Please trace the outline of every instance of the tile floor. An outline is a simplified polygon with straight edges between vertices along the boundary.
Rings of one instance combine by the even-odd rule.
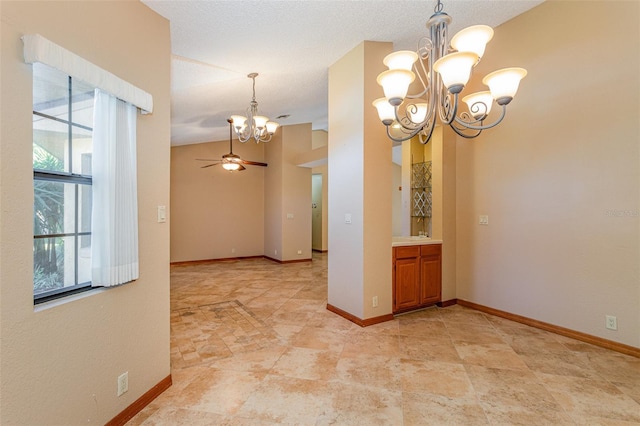
[[[613,352],[456,305],[446,308],[434,308],[398,317],[392,321],[362,328],[326,310],[327,280],[327,254],[314,254],[314,262],[282,265],[261,258],[171,267],[171,354],[173,385],[130,421],[129,425],[259,425],[282,424],[309,425],[617,425],[640,424],[640,359]]]

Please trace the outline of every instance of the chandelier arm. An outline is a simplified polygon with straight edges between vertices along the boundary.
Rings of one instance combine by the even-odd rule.
[[[271,139],[271,134],[267,133],[263,135],[263,134],[258,133],[258,131],[256,131],[256,133],[258,136],[256,139],[256,143],[261,142],[269,142]]]
[[[449,125],[455,133],[462,137],[469,139],[475,138],[475,137],[479,136],[482,131],[481,129],[472,134],[467,134],[463,131],[468,130],[468,128],[458,128],[455,124],[455,122],[454,122],[450,124]]]
[[[444,125],[449,125],[458,117],[456,117],[458,106],[458,93],[452,95],[448,94],[445,87],[441,87],[441,90],[444,89],[442,93],[444,94],[440,103],[439,114],[441,120]],[[451,97],[453,97],[453,105],[451,105]]]
[[[398,113],[398,107],[394,107],[396,121],[405,131],[410,132],[419,131],[426,123],[428,119],[427,117],[422,123],[414,123],[410,118],[405,115],[404,117],[400,117]]]
[[[414,94],[408,94],[406,97],[410,99],[414,99],[419,98],[428,92],[429,88],[429,73],[424,63],[430,56],[425,46],[426,52],[424,58],[423,58],[419,48],[417,52],[418,56],[418,60],[420,67],[414,64],[415,75],[416,74],[422,85],[423,89],[420,93]],[[427,37],[425,42],[431,44],[431,42]],[[419,71],[422,70],[422,73]]]
[[[234,127],[235,134],[237,135],[239,142],[244,143],[248,141],[251,137],[251,133],[248,128],[249,127],[245,127],[243,130],[239,131]]]
[[[390,126],[386,126],[386,129],[388,138],[395,142],[403,142],[410,139],[416,135],[418,133],[420,129],[414,133],[414,132],[411,133],[406,136],[402,137],[397,137],[393,136],[390,132]]]
[[[411,99],[416,99],[420,98],[428,92],[428,87],[425,87],[423,91],[419,93],[413,94],[408,94],[407,93],[406,98]]]
[[[432,136],[433,132],[435,128],[435,120],[431,120],[433,121],[430,121],[428,131],[424,132],[424,131],[419,134],[420,143],[424,145],[426,145],[430,140]]]
[[[476,126],[472,124],[473,122],[468,122],[458,117],[455,117],[455,122],[461,125],[466,129],[475,130],[483,130],[491,128],[497,126],[504,118],[506,114],[506,105],[502,105],[502,112],[500,116],[492,124]],[[475,120],[477,121],[473,121],[476,122],[479,120]]]

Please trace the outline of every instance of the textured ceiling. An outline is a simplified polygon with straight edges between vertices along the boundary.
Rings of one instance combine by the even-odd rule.
[[[289,118],[276,120],[282,125],[312,122],[313,129],[327,129],[328,67],[364,40],[393,41],[395,50],[404,49],[415,50],[418,40],[427,34],[425,23],[433,11],[436,1],[359,0],[273,1],[229,1],[141,0],[149,7],[170,21],[172,50],[171,134],[172,146],[226,139],[229,135],[226,118],[233,114],[244,114],[252,95],[251,81],[246,75],[253,71],[260,74],[256,81],[256,96],[261,113],[273,119],[279,115],[290,114]],[[453,19],[450,29],[450,35],[469,25],[486,24],[494,27],[539,4],[544,0],[476,0],[470,1],[444,0],[444,9]]]

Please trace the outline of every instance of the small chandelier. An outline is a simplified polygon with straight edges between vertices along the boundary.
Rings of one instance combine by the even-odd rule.
[[[383,88],[385,96],[374,101],[380,119],[386,127],[388,137],[395,142],[401,142],[418,135],[421,143],[426,144],[430,140],[438,117],[443,125],[448,125],[459,135],[466,138],[478,137],[483,130],[496,126],[503,120],[507,106],[515,96],[520,81],[528,72],[522,68],[508,68],[495,71],[484,77],[483,83],[489,87],[489,91],[482,91],[465,96],[461,100],[466,103],[469,111],[463,111],[458,116],[459,96],[469,80],[473,68],[478,64],[487,44],[493,36],[493,29],[485,25],[476,25],[463,29],[452,38],[449,48],[448,27],[452,19],[444,12],[442,3],[438,0],[434,13],[426,23],[431,36],[420,39],[417,51],[397,51],[386,56],[382,62],[389,68],[378,76],[377,81]],[[484,122],[491,110],[493,101],[503,108],[501,114],[494,122],[488,124]],[[407,94],[409,86],[418,77],[423,90],[416,94]]]
[[[233,115],[230,118],[232,121],[234,129],[239,141],[244,143],[253,138],[256,143],[261,142],[269,142],[280,124],[269,120],[269,118],[258,114],[258,103],[255,96],[255,79],[259,73],[251,73],[246,76],[252,79],[253,83],[253,96],[249,106],[246,111],[247,116]]]

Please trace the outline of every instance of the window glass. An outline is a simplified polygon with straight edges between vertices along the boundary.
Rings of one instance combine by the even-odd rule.
[[[68,155],[69,151],[68,138],[68,124],[44,118],[33,113],[33,169],[59,172],[68,172]]]
[[[34,180],[34,241],[33,245],[34,273],[33,289],[35,303],[73,291],[90,287],[91,273],[91,239],[92,176],[91,168],[93,107],[94,89],[52,68],[36,63],[33,67],[33,158]]]

